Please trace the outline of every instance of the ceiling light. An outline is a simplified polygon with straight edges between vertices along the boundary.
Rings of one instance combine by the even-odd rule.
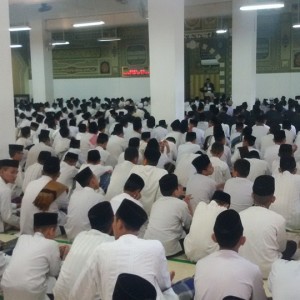
[[[26,31],[31,30],[31,27],[27,26],[14,26],[16,27],[11,27],[10,26],[9,31],[13,32],[16,31]]]
[[[300,28],[300,0],[298,0],[298,14],[297,23],[292,26],[294,28]]]
[[[14,44],[10,45],[10,48],[22,48],[22,45],[20,44]]]
[[[53,46],[64,45],[69,45],[70,44],[69,41],[54,41],[50,44]]]
[[[103,25],[106,23],[102,21],[95,21],[97,22],[93,22],[79,23],[73,24],[73,27],[77,28],[82,27],[98,26]]]
[[[284,7],[284,3],[280,2],[281,3],[276,2],[272,3],[256,4],[244,6],[240,7],[240,10],[245,11],[258,10],[275,9],[283,8]]]
[[[217,29],[216,32],[218,34],[223,34],[227,33],[227,29]]]
[[[115,37],[110,37],[106,38],[101,38],[97,39],[97,41],[101,42],[105,42],[120,41],[121,39],[122,38]]]
[[[291,27],[296,28],[300,28],[300,24],[295,24]]]

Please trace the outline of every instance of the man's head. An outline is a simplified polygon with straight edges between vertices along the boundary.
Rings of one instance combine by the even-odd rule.
[[[79,172],[77,174],[74,178],[83,188],[85,187],[89,187],[95,190],[99,189],[99,182],[97,178],[93,173],[89,167],[87,167],[85,168]]]
[[[98,150],[90,150],[89,152],[88,150],[87,161],[90,165],[91,164],[95,165],[100,164],[101,158],[100,154]]]
[[[58,158],[52,156],[45,160],[43,167],[43,174],[48,176],[55,180],[59,177],[60,173],[60,162]]]
[[[135,164],[137,164],[139,156],[138,150],[137,148],[129,147],[125,149],[124,156],[125,161],[129,161]]]
[[[280,158],[286,156],[292,156],[293,154],[293,150],[292,145],[288,144],[281,144],[279,150],[278,155]]]
[[[140,139],[137,137],[133,137],[131,138],[130,138],[128,143],[128,147],[133,147],[138,149],[140,144]]]
[[[243,245],[245,242],[245,237],[243,237],[243,228],[239,214],[235,211],[230,209],[222,212],[217,216],[214,227],[213,240],[218,243],[221,249],[228,249],[238,251],[239,246]]]
[[[214,169],[212,165],[208,156],[204,154],[195,158],[192,162],[192,163],[196,170],[198,174],[201,174],[207,176],[213,174]]]
[[[162,176],[160,180],[159,181],[160,190],[163,196],[167,196],[165,197],[172,196],[177,197],[181,195],[177,193],[178,189],[178,180],[176,175],[174,174],[167,174],[163,176]]]
[[[99,133],[97,139],[97,145],[99,145],[103,147],[105,150],[109,139],[108,135],[104,133]]]
[[[131,233],[137,235],[142,225],[147,221],[148,217],[146,213],[143,208],[136,204],[132,200],[124,199],[116,212],[115,217],[113,224],[113,231],[116,239],[125,234]]]
[[[0,160],[0,175],[2,179],[3,179],[5,183],[9,183],[13,184],[15,181],[17,177],[18,171],[19,161],[15,160],[7,159],[2,159],[4,160]]]
[[[196,133],[194,132],[187,132],[186,135],[186,142],[190,142],[194,143],[196,140]]]
[[[231,200],[231,196],[229,194],[222,191],[216,190],[218,191],[215,191],[212,197],[212,200],[216,201],[219,206],[223,206],[227,208],[231,207],[230,206]]]
[[[273,177],[269,175],[261,175],[256,178],[253,185],[253,191],[252,196],[254,200],[254,204],[258,206],[262,206],[268,208],[275,200],[274,194],[275,188],[275,182],[274,177]]]
[[[290,172],[291,174],[295,174],[297,170],[296,166],[296,162],[294,157],[292,156],[284,156],[280,158],[280,166],[279,171],[282,173],[286,171]]]
[[[120,124],[116,124],[112,133],[113,135],[122,136],[120,137],[124,136],[123,126]]]
[[[30,136],[30,127],[28,126],[24,126],[26,127],[21,128],[21,136],[25,138],[29,138]]]
[[[248,160],[244,159],[239,159],[234,163],[233,170],[233,176],[236,177],[240,177],[245,178],[249,175],[250,169],[250,162]]]
[[[275,132],[274,133],[274,143],[279,144],[284,144],[286,140],[286,135],[284,130],[279,130]]]
[[[23,150],[24,146],[16,144],[9,144],[9,154],[11,158],[11,159],[19,161],[21,161],[23,157]]]
[[[40,232],[46,237],[44,238],[52,239],[55,237],[57,225],[58,223],[58,214],[56,213],[45,212],[41,212],[39,213],[35,213],[34,216],[34,220],[33,225],[35,233],[36,232]]]
[[[220,157],[219,158],[223,155],[224,151],[224,146],[223,144],[219,142],[216,142],[212,144],[211,150],[210,150],[212,155],[216,157]]]
[[[250,146],[250,147],[254,146],[256,139],[256,137],[252,135],[245,135],[243,141],[243,146]]]
[[[49,151],[41,151],[39,154],[38,159],[39,160],[37,160],[39,164],[44,165],[45,161],[51,157],[51,152]]]
[[[88,212],[88,216],[91,226],[91,228],[100,231],[104,233],[111,234],[112,232],[112,224],[114,219],[114,215],[110,202],[106,201],[105,201],[98,203],[91,208]]]
[[[160,158],[161,154],[159,151],[153,148],[148,148],[148,146],[145,150],[144,155],[144,160],[145,160],[144,164],[150,165],[152,166],[156,166]]]
[[[50,144],[50,142],[49,131],[47,130],[42,129],[39,135],[38,134],[39,142],[42,142],[46,144]]]
[[[144,187],[145,185],[145,183],[143,179],[138,175],[134,173],[132,173],[128,178],[126,182],[125,181],[124,189],[122,190],[130,195],[135,199],[139,200],[141,196],[140,193]]]
[[[65,162],[71,166],[76,166],[76,165],[78,161],[78,156],[79,158],[78,154],[76,154],[72,152],[67,152],[64,158],[64,162]]]

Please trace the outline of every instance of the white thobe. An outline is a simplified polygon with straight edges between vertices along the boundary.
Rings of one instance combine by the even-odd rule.
[[[124,185],[127,180],[129,174],[134,165],[131,161],[125,161],[120,164],[117,165],[112,173],[106,195],[105,196],[106,199],[109,200],[115,196],[123,192]]]
[[[167,256],[173,255],[183,250],[182,249],[179,240],[183,239],[186,235],[184,229],[189,229],[192,219],[192,217],[189,211],[187,204],[183,201],[177,198],[173,197],[162,197],[157,200],[153,205],[151,211],[149,221],[144,237],[144,239],[153,240],[151,239],[158,240],[163,244]]]
[[[190,203],[193,210],[194,212],[196,208],[197,204],[202,201],[206,203],[209,203],[216,189],[216,183],[214,180],[207,176],[202,175],[197,173],[190,177],[187,183],[186,188],[186,194],[192,196]]]
[[[25,172],[24,177],[22,188],[22,189],[24,193],[27,187],[30,182],[39,178],[42,176],[43,165],[37,162],[27,168]]]
[[[220,300],[228,296],[235,296],[242,299],[267,300],[263,286],[262,274],[257,266],[243,258],[236,252],[232,250],[220,250],[198,261],[196,266],[195,281],[195,300]]]
[[[300,261],[289,261],[280,259],[274,262],[270,273],[268,282],[269,284],[269,288],[272,294],[272,299],[277,300],[287,300],[298,299],[300,292],[300,287],[299,283],[300,279]]]
[[[275,144],[275,145],[270,146],[266,148],[264,155],[264,160],[267,161],[269,169],[271,169],[273,161],[277,159],[278,157],[279,150],[280,146],[279,144]]]
[[[70,198],[68,209],[67,221],[65,227],[66,232],[69,240],[73,240],[79,232],[91,229],[90,223],[88,217],[88,211],[95,205],[100,202],[104,201],[104,197],[99,193],[89,187],[84,187],[83,189],[74,191]]]
[[[199,156],[201,155],[197,154],[185,154],[187,155],[183,155],[181,160],[177,162],[176,168],[174,172],[178,179],[178,183],[185,187],[188,181],[191,176],[197,173],[197,172],[195,168],[192,164],[192,161]]]
[[[184,245],[185,253],[189,260],[196,262],[200,259],[218,250],[219,248],[218,244],[212,240],[212,235],[215,222],[218,215],[222,212],[226,210],[226,208],[217,204],[213,199],[209,204],[202,202],[198,204],[194,213],[192,222],[189,233],[187,235],[184,241]]]
[[[71,191],[73,186],[74,178],[78,172],[78,169],[74,166],[72,166],[67,163],[63,161],[60,164],[60,175],[57,180],[59,182],[67,186],[69,190],[69,192]]]
[[[41,233],[37,232],[33,236],[29,235],[21,235],[19,238],[16,246],[9,264],[4,273],[1,283],[1,285],[4,291],[4,298],[8,300],[14,300],[18,299],[27,300],[40,300],[45,298],[47,289],[47,280],[49,276],[57,276],[59,272],[61,265],[60,253],[58,243],[52,240],[46,239]]]
[[[87,260],[92,256],[96,249],[99,245],[105,242],[109,242],[114,241],[114,237],[107,234],[101,232],[97,230],[93,229],[79,233],[72,244],[72,246],[63,264],[54,288],[53,292],[56,300],[68,300],[70,292],[76,281],[79,275],[86,264]]]
[[[279,173],[274,175],[275,181],[275,192],[274,194],[276,198],[274,203],[271,204],[270,209],[271,210],[276,212],[284,217],[286,221],[286,228],[290,230],[300,230],[300,175],[292,174],[288,171],[284,171],[283,173]]]
[[[123,152],[124,152],[127,147],[127,141],[123,138],[116,135],[112,135],[109,139],[108,143],[107,144],[107,149],[106,149],[112,156],[115,160],[117,162],[119,155]]]
[[[229,168],[227,164],[219,158],[214,156],[213,156],[209,158],[214,169],[214,171],[212,175],[209,176],[213,179],[214,179],[217,184],[225,183],[227,180],[231,178],[231,176]]]
[[[179,145],[178,150],[177,159],[180,160],[182,156],[182,155],[187,154],[192,154],[197,152],[201,150],[200,147],[200,145],[190,142],[186,142],[186,143]]]
[[[273,142],[274,136],[273,134],[269,134],[267,135],[262,137],[261,140],[260,147],[259,149],[261,154],[261,158],[263,158],[266,150],[269,146],[275,145],[274,140]]]
[[[263,175],[270,175],[270,171],[267,162],[261,159],[252,158],[250,159],[245,159],[249,161],[250,165],[250,171],[248,176],[246,178],[254,182],[257,177]]]
[[[159,142],[165,139],[168,133],[168,130],[166,128],[159,126],[157,127],[156,127],[152,130],[151,137],[156,139]]]
[[[238,212],[239,212],[253,205],[252,191],[253,183],[253,182],[246,178],[236,177],[230,179],[226,181],[224,188],[224,192],[228,193],[231,197],[231,201],[230,208]]]
[[[147,165],[145,166],[139,165],[135,165],[131,170],[129,175],[133,173],[134,173],[140,176],[144,181],[145,185],[142,191],[141,192],[141,201],[147,214],[150,215],[151,208],[153,203],[157,199],[161,196],[161,194],[159,186],[159,181],[161,177],[167,174],[167,171],[163,169],[158,168],[154,166]]]
[[[6,224],[19,228],[20,224],[20,218],[15,215],[12,212],[11,193],[12,193],[10,188],[8,184],[6,184],[4,180],[0,177],[0,232],[4,232],[5,228],[5,224]]]
[[[246,238],[246,242],[239,250],[239,254],[259,266],[262,272],[264,278],[268,278],[272,263],[282,257],[281,253],[285,250],[287,241],[286,230],[285,232],[286,223],[283,217],[275,212],[263,207],[253,206],[239,213],[244,229],[244,235]]]
[[[122,235],[116,242],[104,243],[99,246],[82,271],[71,292],[69,299],[76,300],[94,300],[96,294],[100,295],[101,300],[111,300],[117,278],[120,273],[129,273],[137,275],[149,281],[156,289],[158,295],[157,299],[162,299],[159,295],[164,291],[170,288],[171,284],[164,251],[163,247],[159,241],[138,239],[137,237],[130,234]]]

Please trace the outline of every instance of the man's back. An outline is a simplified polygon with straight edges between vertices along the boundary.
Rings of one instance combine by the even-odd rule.
[[[198,261],[196,266],[195,281],[195,300],[221,300],[227,296],[234,296],[239,297],[242,299],[248,299],[265,300],[266,298],[263,288],[263,283],[261,274],[258,267],[245,259],[239,256],[239,254],[231,250],[220,250]]]
[[[167,265],[163,247],[159,241],[149,241],[138,239],[135,235],[127,234],[122,236],[114,242],[110,243],[104,243],[98,247],[95,253],[90,259],[75,284],[72,290],[70,299],[77,300],[84,300],[94,299],[95,294],[99,294],[102,300],[111,300],[117,278],[120,273],[129,273],[138,275],[147,280],[154,285],[159,293],[171,287],[170,277],[167,269]]]
[[[91,229],[92,230],[80,232],[74,241],[70,250],[63,264],[53,292],[56,300],[68,300],[70,292],[72,288],[75,283],[77,278],[85,265],[87,261],[94,252],[97,247],[104,242],[109,242],[114,241],[114,237],[108,235],[97,230]]]

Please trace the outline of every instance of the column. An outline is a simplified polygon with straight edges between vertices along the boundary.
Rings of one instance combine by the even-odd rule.
[[[256,96],[256,51],[257,29],[257,15],[256,11],[240,11],[240,7],[246,2],[239,0],[233,0],[232,3],[232,73],[232,99],[234,105],[241,105],[245,100],[250,108],[254,104]]]
[[[0,159],[8,158],[8,144],[14,143],[15,139],[14,103],[13,98],[13,91],[12,68],[11,59],[10,38],[9,27],[9,0],[0,0],[0,39],[1,43],[0,48],[0,78],[1,76],[0,84],[1,96],[0,100],[1,112],[1,119],[0,142]]]
[[[148,0],[149,32],[150,62],[150,83],[151,105],[151,114],[158,120],[165,119],[168,124],[176,118],[183,119],[184,115],[184,0],[165,0],[161,1],[155,0]]]
[[[51,39],[51,33],[45,30],[45,24],[44,20],[40,19],[35,19],[29,22],[32,29],[30,33],[30,43],[31,61],[32,83],[32,90],[34,102],[44,102],[46,101],[53,102],[54,93],[53,82],[52,50],[50,45]]]

